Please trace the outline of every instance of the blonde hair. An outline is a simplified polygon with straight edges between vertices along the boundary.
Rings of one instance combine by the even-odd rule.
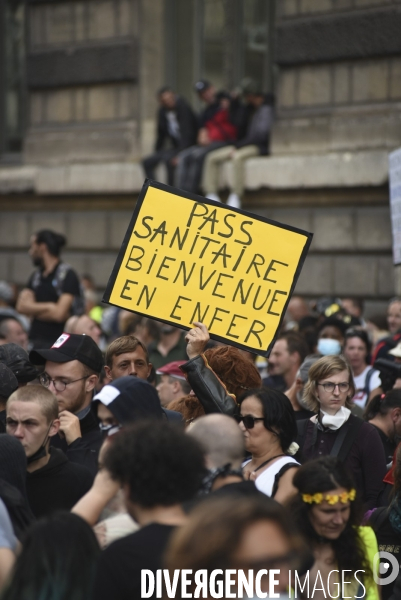
[[[317,385],[320,381],[344,370],[348,371],[348,380],[350,387],[345,404],[346,408],[351,408],[351,403],[350,401],[355,394],[355,389],[352,371],[350,366],[344,356],[340,355],[329,355],[321,358],[314,363],[309,369],[308,380],[304,388],[303,399],[307,407],[314,412],[319,412],[320,408],[317,392]]]
[[[41,385],[29,385],[17,389],[9,398],[7,402],[8,407],[13,401],[34,402],[40,405],[41,412],[46,417],[48,424],[58,418],[58,414],[59,412],[57,399],[51,391]]]

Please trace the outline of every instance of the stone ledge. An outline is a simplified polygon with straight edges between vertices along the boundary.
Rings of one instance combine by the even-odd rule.
[[[17,193],[32,192],[35,188],[35,181],[37,169],[32,166],[18,166],[14,167],[0,167],[0,194]]]
[[[385,185],[388,180],[388,151],[365,151],[361,152],[332,153],[317,155],[298,155],[259,157],[248,160],[245,167],[246,189],[251,190],[267,188],[280,190],[380,186]],[[93,194],[133,194],[141,190],[145,177],[140,163],[99,163],[95,164],[78,164],[43,167],[28,166],[0,168],[0,194],[25,192],[30,191],[40,195]],[[220,185],[224,188],[233,176],[228,162],[222,170]]]
[[[388,151],[373,151],[352,153],[347,152],[316,155],[263,157],[251,159],[246,164],[246,188],[252,190],[264,187],[276,189],[349,187],[364,186],[377,186],[385,184],[388,180]]]
[[[38,168],[35,190],[38,194],[61,194],[82,193],[86,194],[101,193],[129,193],[138,192],[142,187],[145,177],[139,163],[110,163],[100,164],[74,165]]]

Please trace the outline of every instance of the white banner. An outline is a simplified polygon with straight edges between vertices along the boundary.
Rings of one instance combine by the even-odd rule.
[[[393,259],[394,265],[401,265],[401,148],[389,154],[389,175],[390,197],[390,206],[392,227],[393,243]]]

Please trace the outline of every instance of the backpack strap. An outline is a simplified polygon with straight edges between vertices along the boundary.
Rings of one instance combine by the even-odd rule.
[[[366,405],[369,399],[370,389],[370,382],[372,377],[375,370],[372,366],[367,373],[365,378],[365,382],[363,391],[366,396],[366,400],[365,405]]]
[[[329,455],[336,457],[344,463],[353,445],[364,422],[363,420],[351,415],[347,422],[341,427],[332,449]]]
[[[298,429],[297,442],[300,447],[301,451],[304,445],[307,428],[308,423],[310,419],[303,419],[298,421],[297,422],[297,429]]]
[[[59,297],[62,295],[62,286],[68,272],[71,268],[71,266],[70,265],[66,263],[60,262],[57,267],[56,271],[55,276],[52,283],[55,288],[57,293]]]

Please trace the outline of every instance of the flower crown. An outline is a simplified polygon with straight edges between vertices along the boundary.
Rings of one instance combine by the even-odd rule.
[[[339,502],[344,504],[350,501],[354,501],[356,496],[356,489],[351,489],[351,490],[343,492],[340,494],[330,494],[316,493],[312,495],[310,494],[302,494],[302,500],[306,503],[310,504],[314,503],[319,504],[326,500],[328,504],[333,505]]]

